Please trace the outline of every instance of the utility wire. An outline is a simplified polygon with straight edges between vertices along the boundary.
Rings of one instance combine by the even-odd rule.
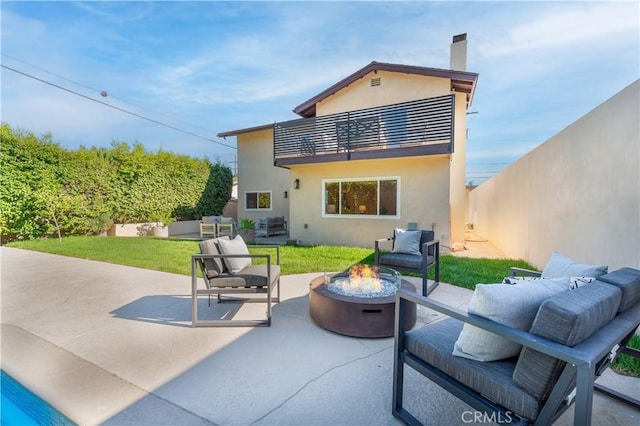
[[[10,55],[2,53],[2,56],[32,67],[69,82],[96,92],[101,92],[103,89],[98,89],[68,78],[50,71],[42,67],[25,61]],[[192,126],[205,130],[205,128],[199,125],[175,118],[162,112],[133,103],[115,95],[108,93],[109,98],[113,98],[130,105],[139,108],[161,115],[168,118],[173,119]]]
[[[190,132],[145,116],[136,113],[114,105],[95,99],[83,94],[56,84],[8,66],[0,64],[1,67],[40,82],[81,97],[106,106],[145,120],[177,131],[186,134],[211,142],[233,149],[237,149],[236,147]]]

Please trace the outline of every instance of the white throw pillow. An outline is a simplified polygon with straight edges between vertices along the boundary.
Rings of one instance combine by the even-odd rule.
[[[238,235],[232,240],[219,239],[218,244],[222,254],[237,255],[248,255],[249,253],[248,249],[244,241],[240,235]],[[252,265],[251,258],[249,257],[240,257],[226,258],[225,256],[224,261],[228,270],[232,273],[238,273],[244,269]]]
[[[422,231],[406,231],[399,229],[395,229],[394,233],[395,237],[394,245],[393,249],[393,253],[400,253],[407,254],[420,255],[420,242]]]
[[[608,269],[607,265],[589,265],[576,263],[571,259],[557,252],[554,252],[542,272],[542,277],[597,277],[601,275],[606,274]]]
[[[541,303],[546,299],[558,293],[569,290],[569,278],[527,280],[521,283],[512,285],[494,284],[477,284],[469,306],[468,312],[523,331],[529,331]],[[465,324],[454,346],[453,355],[480,361],[494,361],[508,358],[518,355],[521,349],[521,345],[502,337],[469,324]]]
[[[594,277],[570,277],[570,289],[573,290],[595,281],[597,279]]]

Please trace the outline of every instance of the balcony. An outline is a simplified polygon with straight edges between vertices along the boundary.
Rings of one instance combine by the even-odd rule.
[[[310,118],[305,118],[274,124],[274,165],[285,167],[290,165],[342,161],[361,159],[372,159],[427,155],[448,154],[454,151],[454,95],[443,96],[348,112]]]

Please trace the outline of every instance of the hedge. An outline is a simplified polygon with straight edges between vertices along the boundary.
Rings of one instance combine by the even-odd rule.
[[[198,219],[204,215],[220,215],[231,196],[232,174],[230,168],[219,163],[163,151],[148,153],[140,143],[130,146],[124,142],[113,142],[110,149],[81,147],[77,150],[65,150],[48,134],[38,138],[29,132],[13,129],[3,122],[0,131],[0,230],[3,242],[52,236],[97,234],[110,228],[113,223],[130,223]]]

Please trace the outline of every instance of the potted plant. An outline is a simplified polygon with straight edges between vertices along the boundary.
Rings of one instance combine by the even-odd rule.
[[[246,243],[255,243],[255,227],[256,221],[246,218],[240,220],[238,224],[238,234],[242,236],[242,237]]]
[[[147,234],[157,237],[168,237],[168,224],[176,220],[169,214],[158,214],[153,216],[153,223],[150,224],[150,232]]]

